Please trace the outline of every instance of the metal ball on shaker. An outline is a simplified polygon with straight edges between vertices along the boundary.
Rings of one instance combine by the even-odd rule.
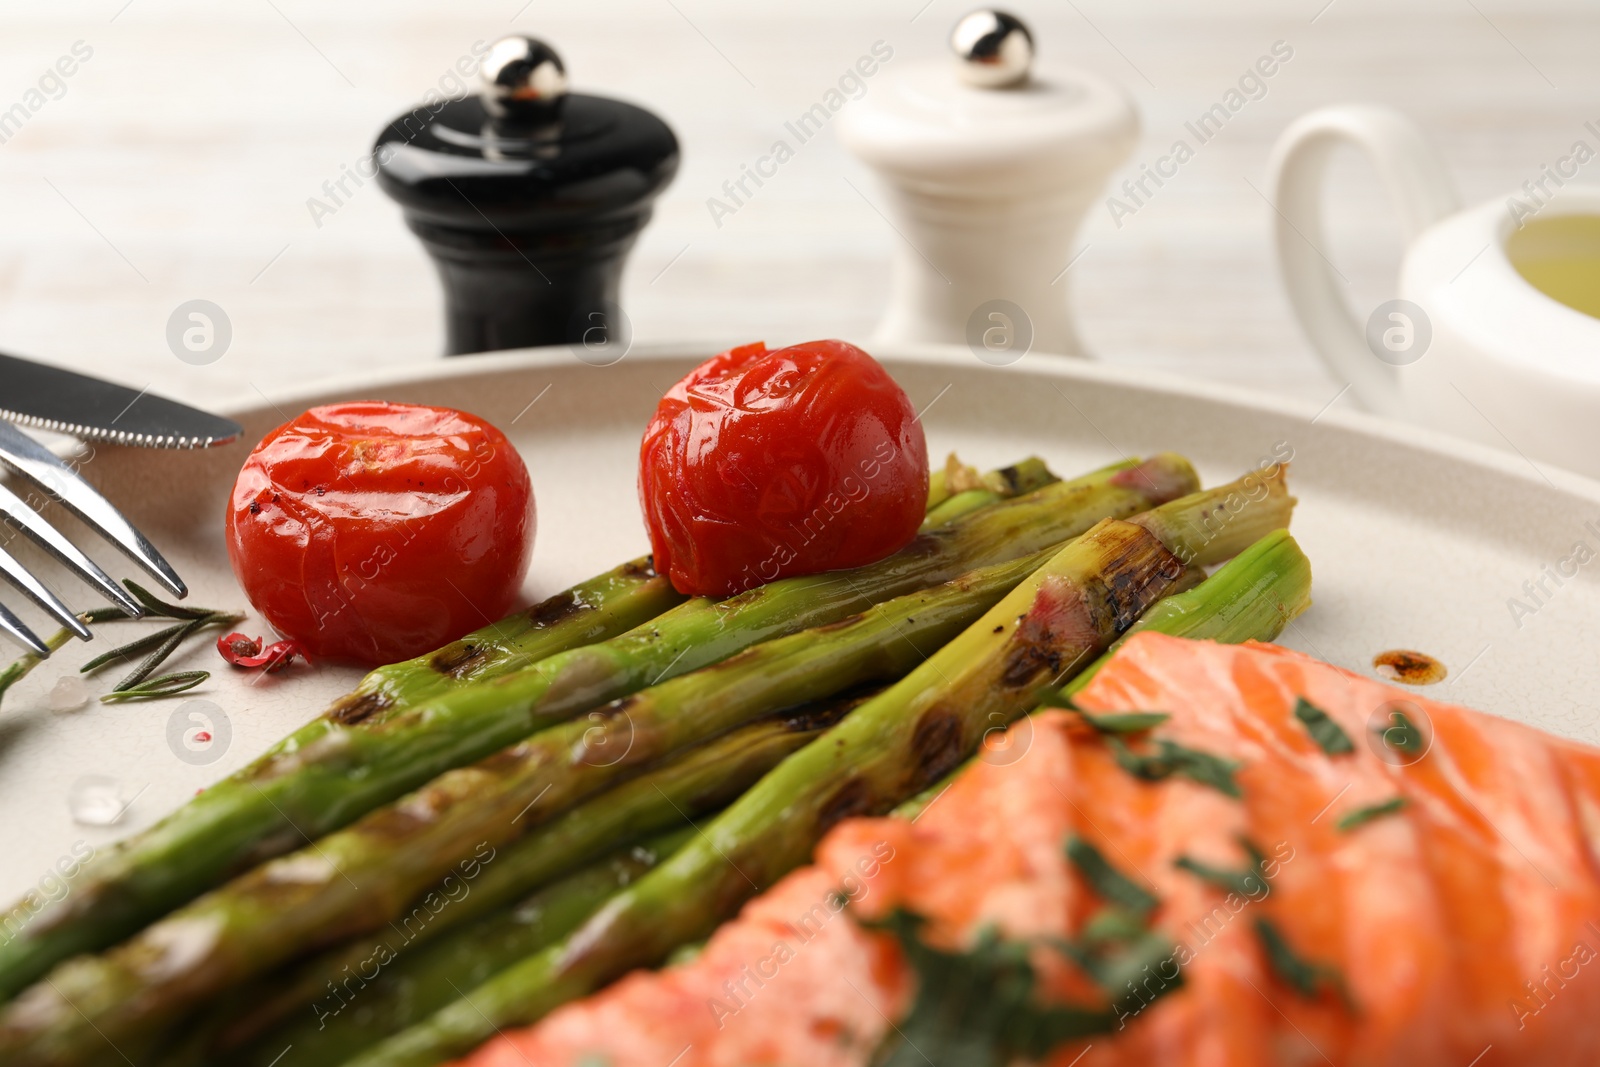
[[[568,80],[564,63],[552,47],[536,38],[511,34],[496,41],[489,49],[480,68],[481,90],[486,110],[496,118],[507,118],[548,109],[568,93]]]
[[[981,9],[961,18],[951,35],[951,45],[958,58],[960,75],[967,84],[984,88],[1000,88],[1021,83],[1028,78],[1034,55],[1034,42],[1031,32],[1021,20],[1011,14],[995,9]]]

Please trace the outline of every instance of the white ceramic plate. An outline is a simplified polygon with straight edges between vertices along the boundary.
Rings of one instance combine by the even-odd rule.
[[[1508,715],[1575,738],[1599,742],[1600,660],[1590,646],[1600,619],[1600,561],[1549,577],[1580,541],[1600,551],[1600,484],[1502,454],[1356,415],[1317,411],[1208,386],[1038,355],[1006,368],[984,366],[962,348],[879,352],[923,414],[932,454],[951,451],[984,468],[1038,453],[1065,476],[1126,456],[1170,449],[1189,455],[1208,482],[1222,481],[1292,448],[1291,486],[1301,501],[1292,528],[1314,563],[1314,606],[1282,639],[1285,644],[1369,674],[1374,653],[1395,647],[1419,649],[1444,661],[1452,675],[1427,694]],[[53,682],[91,656],[90,646],[71,645],[8,693],[0,710],[0,897],[8,902],[35,884],[80,841],[97,849],[150,823],[314,715],[358,673],[325,665],[266,678],[235,674],[208,648],[197,648],[171,666],[210,668],[212,680],[183,698],[53,713],[46,699]],[[637,350],[612,367],[586,365],[563,348],[445,361],[423,370],[294,392],[232,409],[250,442],[311,404],[373,397],[448,405],[486,416],[510,435],[531,469],[539,507],[539,536],[526,595],[537,599],[646,550],[634,489],[637,440],[660,394],[708,351]],[[226,561],[221,526],[224,502],[247,445],[198,454],[102,449],[84,469],[162,548],[192,586],[191,602],[216,608],[245,606]],[[103,827],[75,824],[68,809],[75,783],[87,775],[114,779],[129,803],[119,822]],[[207,715],[215,742],[196,755],[180,739],[199,722],[190,713]],[[63,577],[57,585],[74,605],[89,606],[90,592]],[[143,623],[108,628],[94,645],[108,648],[116,630],[133,634]],[[134,573],[115,553],[96,552],[118,574]],[[1508,603],[1514,597],[1534,610],[1517,618]],[[254,617],[240,628],[259,635],[264,626]]]

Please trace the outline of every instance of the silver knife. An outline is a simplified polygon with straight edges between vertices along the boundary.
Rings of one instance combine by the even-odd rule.
[[[159,396],[54,366],[0,353],[0,418],[24,425],[86,439],[124,445],[160,448],[203,448],[229,443],[241,434],[240,424]]]

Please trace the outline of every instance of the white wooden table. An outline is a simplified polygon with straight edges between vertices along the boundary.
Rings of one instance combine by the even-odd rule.
[[[840,0],[751,4],[725,0],[587,0],[583,4],[490,0],[312,3],[307,0],[8,0],[0,6],[0,110],[18,101],[78,41],[93,54],[0,145],[0,349],[48,358],[204,403],[315,376],[436,358],[441,346],[440,298],[430,265],[388,199],[369,182],[317,221],[307,204],[363,154],[380,125],[440,82],[473,42],[514,30],[545,36],[563,52],[576,87],[635,99],[661,112],[681,135],[685,163],[631,259],[624,294],[638,340],[867,337],[878,315],[896,235],[850,186],[875,187],[830,133],[811,143],[743,210],[717,227],[704,203],[874,40],[889,41],[901,58],[937,54],[964,1]],[[1338,390],[1310,355],[1275,281],[1261,177],[1269,143],[1296,113],[1339,99],[1381,100],[1405,108],[1434,133],[1469,202],[1506,193],[1565,150],[1600,104],[1590,50],[1600,19],[1591,5],[1472,0],[1318,0],[1212,4],[1035,1],[1016,8],[1034,26],[1044,57],[1086,65],[1128,85],[1145,114],[1145,139],[1118,181],[1158,155],[1278,39],[1294,47],[1294,60],[1149,203],[1117,227],[1106,210],[1093,211],[1082,234],[1088,249],[1071,271],[1084,336],[1099,358],[1255,385],[1322,402]],[[1362,308],[1389,298],[1399,245],[1374,178],[1353,158],[1340,168],[1331,248]],[[188,367],[168,351],[164,326],[175,305],[197,296],[220,304],[234,327],[231,348],[215,365]]]

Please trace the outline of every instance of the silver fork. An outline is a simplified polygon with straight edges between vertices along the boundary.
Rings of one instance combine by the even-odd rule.
[[[171,566],[150,543],[110,502],[56,455],[7,421],[0,420],[0,463],[52,496],[146,571],[169,592],[182,599],[188,590]],[[0,515],[131,617],[143,615],[145,611],[133,597],[14,492],[0,484]],[[0,574],[81,640],[91,639],[91,632],[65,603],[12,555],[0,547]],[[41,658],[49,657],[50,648],[1,603],[0,628]]]

